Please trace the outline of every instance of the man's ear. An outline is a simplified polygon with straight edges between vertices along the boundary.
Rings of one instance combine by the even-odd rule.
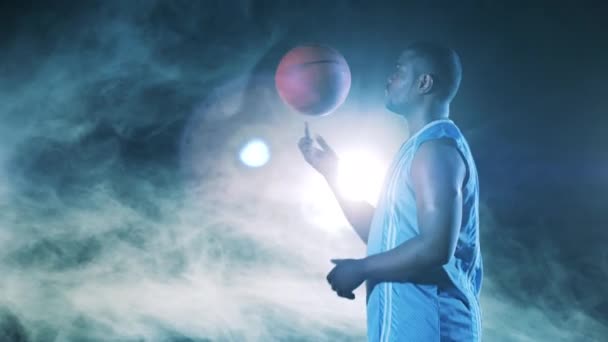
[[[429,74],[423,74],[419,77],[418,84],[418,88],[420,92],[420,93],[425,94],[430,93],[432,89],[434,81],[433,76]]]

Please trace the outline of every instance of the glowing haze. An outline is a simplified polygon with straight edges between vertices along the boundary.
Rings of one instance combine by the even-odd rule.
[[[291,9],[292,4],[260,9],[257,2],[243,1],[104,1],[94,2],[39,3],[30,13],[14,13],[2,8],[0,74],[0,341],[359,341],[365,338],[365,289],[357,289],[354,302],[336,297],[325,281],[331,258],[364,257],[365,247],[349,227],[323,179],[300,156],[296,144],[308,119],[312,134],[322,134],[341,156],[340,187],[350,197],[374,202],[393,154],[407,137],[405,123],[383,109],[381,98],[387,68],[371,61],[393,61],[393,55],[369,55],[368,43],[348,45],[353,32],[345,30],[344,36],[332,36],[340,26],[365,18],[363,10],[350,11],[349,2]],[[488,265],[482,296],[485,335],[488,341],[591,340],[608,334],[605,325],[586,311],[602,298],[590,292],[583,301],[565,290],[566,271],[552,260],[557,251],[549,245],[539,245],[547,259],[538,258],[501,228],[483,202],[482,234]],[[276,60],[297,41],[324,40],[339,48],[352,63],[353,82],[349,98],[335,113],[323,118],[306,118],[291,111],[278,99],[272,80]],[[552,280],[542,291],[543,297],[522,291],[530,286],[520,279],[522,274],[541,274]],[[318,31],[308,23],[322,13],[330,19]],[[473,138],[485,121],[469,125],[464,133]],[[376,35],[359,37],[378,44]]]

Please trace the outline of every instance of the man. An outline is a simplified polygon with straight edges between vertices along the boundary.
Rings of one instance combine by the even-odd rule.
[[[335,195],[346,217],[356,232],[367,245],[367,258],[332,260],[335,266],[326,278],[338,296],[354,299],[353,291],[365,281],[367,286],[367,318],[368,338],[370,342],[401,341],[405,342],[460,341],[481,341],[481,313],[478,299],[482,283],[483,270],[479,239],[478,199],[479,193],[477,170],[467,142],[459,129],[449,117],[450,104],[459,87],[461,76],[460,58],[453,50],[428,43],[415,43],[406,48],[400,56],[386,87],[386,108],[408,121],[409,138],[402,145],[387,174],[377,209],[366,203],[346,200],[337,190],[336,172],[338,157],[321,136],[316,139],[321,148],[315,147],[306,127],[305,136],[299,140],[299,147],[307,162],[324,176]]]

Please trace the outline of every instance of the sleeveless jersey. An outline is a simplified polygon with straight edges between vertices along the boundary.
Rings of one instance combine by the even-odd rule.
[[[468,143],[455,123],[449,119],[431,121],[404,143],[399,150],[386,174],[382,192],[371,223],[367,246],[367,255],[377,254],[394,248],[419,234],[415,196],[410,178],[411,165],[414,155],[422,143],[434,139],[452,138],[466,165],[467,173],[462,190],[462,219],[456,248],[448,263],[441,267],[444,278],[449,280],[442,284],[428,284],[385,282],[374,284],[367,282],[367,309],[368,341],[375,342],[397,341],[407,342],[481,341],[481,311],[479,299],[483,275],[483,265],[479,239],[479,216],[478,212],[479,188],[477,171]]]

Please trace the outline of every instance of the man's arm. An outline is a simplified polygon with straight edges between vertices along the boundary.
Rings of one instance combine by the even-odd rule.
[[[365,278],[380,282],[384,281],[395,282],[415,282],[421,275],[437,269],[442,265],[448,262],[455,250],[462,217],[462,186],[466,173],[466,167],[457,149],[447,140],[442,139],[429,141],[421,145],[414,157],[411,170],[411,178],[415,194],[420,234],[391,250],[362,259],[362,270]]]
[[[358,201],[346,199],[341,193],[338,188],[337,175],[333,174],[325,177],[327,182],[339,204],[346,218],[363,242],[367,244],[371,222],[375,209],[372,205],[365,201]]]

